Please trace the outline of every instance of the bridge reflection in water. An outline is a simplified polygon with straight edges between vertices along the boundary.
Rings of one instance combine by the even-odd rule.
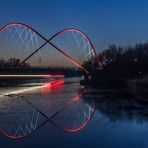
[[[28,87],[26,88],[21,89],[17,87],[18,90],[9,91],[9,93],[3,91],[3,94],[1,94],[1,122],[1,134],[5,135],[6,137],[16,139],[25,137],[30,135],[36,131],[40,128],[45,124],[49,122],[53,124],[60,129],[64,131],[71,132],[77,132],[81,130],[87,125],[91,118],[94,112],[94,101],[91,102],[93,103],[83,103],[82,96],[83,98],[83,91],[79,91],[78,95],[76,91],[76,96],[69,96],[72,98],[65,99],[67,98],[62,98],[60,97],[64,97],[59,93],[62,92],[64,81],[62,80],[55,80],[53,81],[44,83],[43,85],[39,86]],[[51,100],[46,100],[46,104],[50,106],[46,109],[50,111],[48,112],[41,109],[45,109],[39,106],[42,105],[42,98],[44,98],[48,99],[48,96]],[[37,96],[33,93],[37,91],[39,91]],[[52,95],[54,96],[55,100],[52,100]],[[10,114],[14,114],[10,117],[9,116]],[[56,108],[56,107],[58,103],[58,108]],[[37,100],[34,98],[38,98]],[[49,104],[47,102],[49,101]],[[55,108],[52,107],[55,106]]]
[[[98,112],[113,122],[128,121],[147,122],[148,103],[144,97],[137,97],[132,94],[102,93],[99,91],[89,88],[85,88],[81,87],[78,83],[70,82],[65,80],[65,84],[63,80],[58,80],[50,82],[45,83],[36,87],[34,86],[20,86],[14,87],[10,92],[10,88],[5,88],[2,92],[0,99],[1,104],[0,107],[0,124],[1,134],[5,135],[6,137],[15,139],[22,138],[29,136],[36,132],[46,124],[52,124],[61,130],[67,132],[79,132],[84,129],[92,118],[95,112],[96,117]],[[6,92],[9,91],[9,93]]]

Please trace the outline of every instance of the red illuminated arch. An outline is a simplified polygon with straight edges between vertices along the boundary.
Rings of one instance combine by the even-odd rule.
[[[92,43],[85,33],[79,30],[74,28],[70,28],[66,29],[60,31],[54,35],[49,39],[47,39],[37,31],[31,27],[25,24],[17,22],[12,22],[14,23],[10,23],[1,28],[0,31],[1,32],[10,27],[14,25],[18,25],[29,29],[36,33],[36,34],[44,40],[45,40],[45,43],[43,44],[30,55],[25,59],[22,62],[22,63],[29,59],[31,57],[44,46],[48,43],[49,44],[61,53],[70,61],[73,63],[82,70],[88,74],[90,74],[90,72],[82,66],[70,56],[62,50],[56,46],[52,43],[50,41],[57,36],[65,32],[74,31],[75,31],[81,34],[88,42],[93,50],[95,57],[96,60],[100,69],[101,69],[102,71],[103,67],[97,55],[96,50],[93,45]]]

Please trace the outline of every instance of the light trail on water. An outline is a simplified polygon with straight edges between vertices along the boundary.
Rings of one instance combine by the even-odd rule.
[[[49,82],[47,84],[47,82],[40,86],[32,86],[34,87],[19,89],[21,90],[12,91],[5,93],[1,94],[0,97],[2,97],[10,95],[14,95],[24,93],[26,92],[35,90],[43,88],[48,87],[56,86],[64,84],[64,81],[62,80],[56,80]]]

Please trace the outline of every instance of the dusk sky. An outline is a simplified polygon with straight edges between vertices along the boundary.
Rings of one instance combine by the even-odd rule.
[[[148,0],[138,0],[6,0],[1,0],[0,3],[1,7],[0,20],[0,25],[1,27],[7,23],[15,21],[24,23],[30,25],[48,38],[58,31],[65,28],[74,27],[79,29],[86,33],[91,40],[98,51],[108,47],[108,45],[113,44],[122,45],[126,46],[127,45],[134,45],[135,43],[148,41]]]

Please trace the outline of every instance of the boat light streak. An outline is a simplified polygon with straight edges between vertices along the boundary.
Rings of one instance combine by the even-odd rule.
[[[46,78],[50,77],[54,77],[63,78],[65,76],[62,74],[47,74],[45,75],[0,75],[0,79],[2,77],[8,77],[6,78],[11,77],[17,77],[15,78],[20,77],[48,77]]]

